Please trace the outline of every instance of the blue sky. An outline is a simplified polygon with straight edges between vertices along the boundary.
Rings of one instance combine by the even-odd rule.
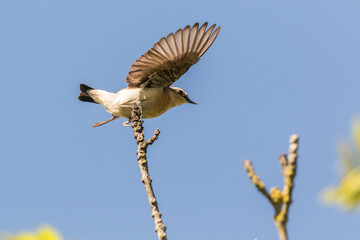
[[[360,28],[359,1],[310,0],[296,1],[283,0],[211,1],[22,1],[0,2],[0,78],[1,82],[0,193],[0,230],[12,232],[34,229],[45,222],[60,230],[65,239],[155,239],[154,226],[136,160],[136,147],[131,128],[122,127],[122,119],[95,129],[90,127],[94,123],[108,119],[109,115],[98,105],[79,102],[77,98],[79,83],[111,91],[126,87],[124,80],[131,64],[160,38],[188,24],[208,22],[223,26],[219,36],[208,52],[175,85],[184,88],[197,106],[189,104],[171,110],[159,118],[145,121],[146,134],[149,138],[157,127],[161,130],[160,138],[149,150],[150,172],[169,239],[277,239],[277,233],[272,223],[273,209],[251,184],[242,166],[242,159],[251,159],[257,171],[269,188],[283,184],[277,157],[287,151],[289,137],[293,132],[300,135],[300,141],[298,172],[288,227],[291,239],[353,239],[360,235],[359,214],[339,212],[336,208],[323,207],[318,199],[320,191],[338,180],[336,142],[343,138],[350,138],[350,121],[360,113],[359,100],[360,78]]]

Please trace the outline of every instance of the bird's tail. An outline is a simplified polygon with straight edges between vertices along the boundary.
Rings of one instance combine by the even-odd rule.
[[[78,98],[80,101],[96,103],[92,97],[91,98],[87,92],[90,90],[92,90],[94,89],[84,84],[80,84],[80,88],[81,92],[79,93]]]

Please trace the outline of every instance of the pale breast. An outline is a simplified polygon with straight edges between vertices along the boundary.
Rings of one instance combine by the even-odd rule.
[[[157,88],[144,88],[140,93],[140,100],[141,98],[140,106],[142,107],[143,111],[143,118],[153,118],[161,115],[170,109],[169,104],[169,97],[163,89]]]

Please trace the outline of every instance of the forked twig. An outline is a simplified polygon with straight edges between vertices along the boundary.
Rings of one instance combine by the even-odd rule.
[[[297,154],[299,138],[298,135],[295,134],[290,137],[289,153],[287,157],[286,154],[282,154],[279,159],[280,163],[282,167],[282,172],[284,179],[284,184],[282,192],[278,187],[270,188],[270,191],[267,190],[264,183],[260,179],[260,177],[256,174],[252,165],[251,161],[247,160],[244,161],[244,166],[247,172],[250,179],[255,186],[269,201],[274,208],[275,212],[273,220],[278,231],[280,240],[287,240],[288,238],[287,230],[286,225],[288,221],[289,208],[292,202],[292,193],[294,186],[294,179],[296,175],[297,159],[298,155]]]
[[[166,227],[161,219],[162,215],[159,210],[158,205],[153,189],[152,184],[152,180],[149,175],[147,157],[146,155],[147,151],[147,147],[152,144],[157,140],[160,133],[159,129],[156,130],[153,136],[149,140],[145,140],[143,128],[143,122],[141,118],[142,116],[142,111],[140,106],[134,104],[132,107],[132,119],[133,123],[131,126],[134,132],[134,137],[138,146],[137,153],[137,160],[142,176],[141,180],[144,184],[152,212],[152,216],[154,220],[155,224],[155,230],[157,234],[159,240],[167,240]]]

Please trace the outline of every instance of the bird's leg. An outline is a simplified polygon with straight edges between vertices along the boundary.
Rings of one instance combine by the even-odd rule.
[[[91,127],[97,127],[105,124],[111,121],[115,120],[119,118],[118,116],[112,115],[112,118],[106,121],[101,122],[97,123],[96,123]]]

